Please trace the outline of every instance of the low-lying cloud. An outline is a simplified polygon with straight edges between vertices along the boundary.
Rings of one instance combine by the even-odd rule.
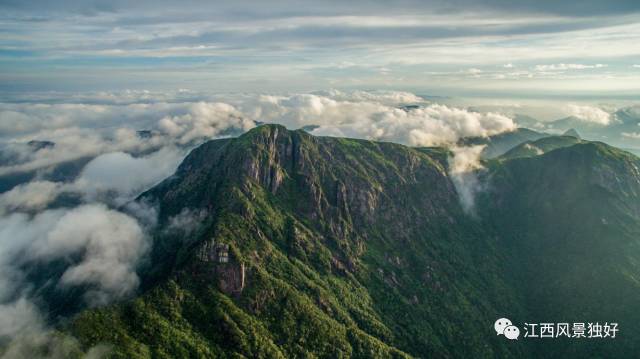
[[[482,152],[486,145],[476,145],[467,147],[452,147],[451,150],[453,154],[449,159],[449,172],[458,193],[460,202],[464,211],[471,215],[475,215],[475,196],[482,188],[477,175],[477,171],[484,168],[480,161]]]
[[[13,337],[19,334],[41,330],[43,327],[43,320],[38,309],[34,304],[24,297],[20,297],[20,298],[12,302],[0,304],[0,339]]]
[[[87,294],[87,302],[92,305],[102,304],[111,299],[123,297],[137,288],[138,278],[135,269],[138,260],[147,252],[148,242],[141,227],[134,218],[99,204],[89,204],[70,209],[47,210],[32,216],[22,213],[16,213],[0,218],[0,240],[3,245],[12,240],[17,241],[12,251],[15,255],[2,256],[2,267],[13,267],[9,272],[17,271],[25,265],[50,262],[54,260],[79,255],[79,261],[71,264],[63,274],[59,284],[63,286],[88,285],[92,288]]]
[[[311,133],[318,135],[341,136],[389,141],[416,146],[427,146],[453,144],[461,137],[472,136],[487,136],[507,131],[515,130],[516,126],[512,119],[501,114],[472,112],[468,110],[430,103],[413,95],[401,93],[394,96],[382,95],[383,101],[373,101],[371,93],[368,97],[360,94],[350,98],[341,92],[335,98],[313,94],[308,94],[285,96],[262,96],[238,106],[251,118],[280,123],[295,128],[311,125],[319,126]],[[417,107],[399,108],[405,101]],[[390,99],[402,101],[393,103]]]
[[[164,96],[160,102],[149,102],[148,94],[141,98],[144,103],[130,103],[137,98],[125,93],[125,101],[115,96],[97,95],[101,104],[95,104],[85,97],[86,104],[42,103],[0,103],[0,123],[3,158],[12,159],[0,163],[0,176],[25,171],[51,171],[51,165],[113,152],[146,153],[168,146],[190,147],[206,139],[239,134],[255,126],[257,122],[279,123],[294,129],[309,125],[319,126],[313,133],[392,141],[412,145],[440,145],[454,142],[463,136],[485,136],[515,129],[515,124],[509,117],[496,113],[482,113],[431,103],[413,94],[405,92],[343,92],[334,90],[305,94],[281,95],[241,95],[200,96],[196,102],[171,102]],[[24,145],[30,140],[51,141],[54,145],[40,148]],[[420,105],[416,108],[402,109],[397,107],[404,104]]]
[[[583,105],[579,105],[571,104],[567,106],[567,110],[570,116],[572,116],[586,123],[594,124],[599,125],[609,125],[612,119],[612,115],[598,107]]]
[[[100,204],[88,204],[69,209],[44,210],[35,215],[17,212],[0,217],[0,338],[5,344],[2,358],[25,358],[40,357],[40,348],[45,347],[50,358],[64,358],[74,353],[82,353],[80,346],[74,338],[50,332],[48,325],[48,313],[42,311],[37,303],[42,302],[33,294],[39,289],[26,280],[28,269],[38,265],[43,265],[62,259],[69,263],[56,285],[61,290],[72,287],[84,288],[84,300],[88,306],[104,305],[115,299],[124,298],[135,291],[139,283],[136,267],[149,248],[149,242],[143,228],[135,218]],[[99,345],[87,351],[87,357],[103,357],[109,352],[107,347]]]
[[[61,253],[68,253],[80,250],[84,252],[81,262],[68,268],[64,273],[60,281],[60,285],[79,285],[88,284],[95,288],[85,294],[89,303],[93,305],[105,304],[114,298],[121,298],[135,290],[140,282],[136,272],[136,267],[138,260],[149,247],[142,229],[134,219],[117,211],[109,210],[102,206],[93,205],[75,208],[64,215],[49,233],[43,247],[38,244],[38,248],[48,248],[53,251],[44,250],[34,251],[39,258],[49,258]]]
[[[124,152],[113,152],[101,155],[90,161],[83,170],[72,186],[75,191],[82,193],[90,199],[95,199],[102,196],[105,201],[111,201],[117,204],[122,204],[139,193],[169,176],[173,173],[184,156],[185,151],[172,146],[167,146],[147,156],[136,157]]]
[[[41,180],[36,180],[18,185],[6,192],[0,194],[0,215],[16,212],[35,213],[48,207],[62,194],[68,194],[83,198],[86,203],[103,202],[116,207],[124,204],[146,189],[166,178],[174,172],[186,153],[185,149],[181,149],[173,146],[167,146],[146,156],[136,157],[124,152],[113,152],[100,155],[88,162],[79,174],[77,178],[70,182]]]
[[[535,66],[535,70],[544,72],[549,71],[560,71],[575,70],[596,69],[605,68],[609,66],[605,64],[596,64],[592,65],[569,63],[570,64],[561,63],[557,64],[539,65]]]
[[[43,210],[48,205],[55,200],[62,190],[63,184],[49,181],[34,181],[23,184],[17,186],[7,192],[0,194],[0,215],[13,211],[28,212]]]

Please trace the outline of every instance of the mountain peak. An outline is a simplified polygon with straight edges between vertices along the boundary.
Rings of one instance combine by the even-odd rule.
[[[265,123],[257,126],[252,129],[248,131],[244,134],[239,137],[248,136],[249,136],[260,133],[276,133],[280,131],[284,132],[288,132],[289,131],[284,125],[278,124],[269,123]]]
[[[576,138],[581,139],[581,137],[575,128],[571,128],[569,129],[563,133],[563,136],[571,136]]]
[[[292,133],[297,131],[288,130],[285,126],[278,124],[262,124],[251,129],[238,137],[239,140],[243,139],[252,138],[254,139],[259,138],[273,138],[273,139],[284,136],[288,136]]]

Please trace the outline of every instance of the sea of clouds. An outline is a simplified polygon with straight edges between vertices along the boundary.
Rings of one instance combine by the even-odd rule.
[[[25,177],[4,188],[0,198],[0,340],[9,340],[20,335],[39,333],[44,330],[47,314],[39,308],[36,287],[26,279],[25,268],[71,258],[56,286],[61,289],[76,287],[84,289],[83,297],[87,306],[102,305],[134,294],[139,284],[138,267],[150,250],[151,241],[149,234],[155,224],[155,209],[130,202],[140,193],[172,174],[190,149],[209,139],[237,135],[263,123],[278,123],[294,129],[312,125],[314,135],[341,136],[396,142],[414,146],[452,146],[462,137],[492,135],[516,129],[513,119],[498,113],[483,113],[432,103],[411,93],[401,92],[328,91],[304,94],[273,95],[251,94],[204,95],[181,90],[174,93],[152,93],[141,91],[76,95],[52,94],[16,98],[0,104],[0,182]],[[472,206],[474,178],[467,173],[479,168],[480,148],[462,149],[454,147],[451,171],[465,207]],[[55,175],[61,165],[77,162],[78,170],[61,178]],[[193,216],[173,220],[189,222]]]

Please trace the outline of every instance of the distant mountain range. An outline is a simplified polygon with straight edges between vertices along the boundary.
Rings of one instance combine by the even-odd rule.
[[[636,154],[640,154],[640,110],[636,107],[628,107],[617,110],[610,115],[610,119],[608,124],[599,123],[586,120],[575,116],[571,116],[550,122],[541,122],[529,116],[523,115],[515,115],[514,119],[519,126],[539,131],[557,134],[570,130],[576,131],[586,139],[605,142],[627,150]]]
[[[485,137],[469,137],[463,138],[457,143],[461,146],[481,145],[485,146],[481,156],[486,159],[498,157],[518,145],[524,142],[537,140],[551,135],[524,128],[519,128],[514,131],[501,133],[501,134]]]

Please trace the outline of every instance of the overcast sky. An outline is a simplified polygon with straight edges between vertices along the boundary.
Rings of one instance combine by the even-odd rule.
[[[286,92],[325,89],[394,89],[438,96],[540,97],[548,96],[577,97],[582,96],[631,98],[640,91],[640,0],[572,2],[538,0],[516,1],[501,0],[395,1],[179,1],[34,1],[2,0],[0,4],[0,92],[135,90],[175,90],[180,88],[218,92]]]

